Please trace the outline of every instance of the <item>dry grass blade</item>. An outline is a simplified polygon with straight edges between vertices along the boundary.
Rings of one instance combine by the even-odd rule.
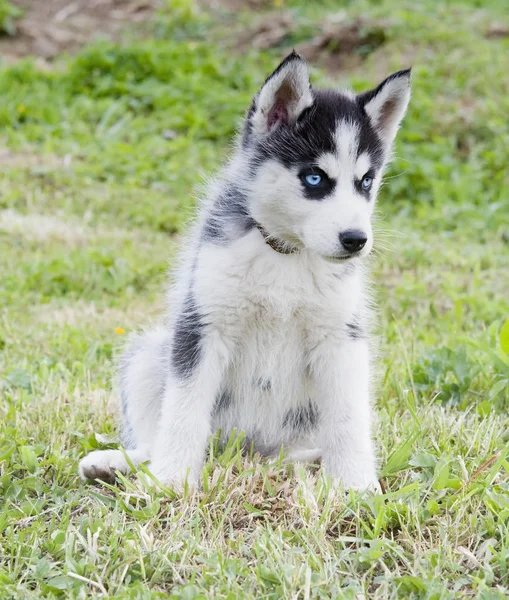
[[[469,484],[477,478],[481,474],[492,466],[500,457],[502,453],[497,453],[489,459],[482,464],[467,480],[455,493],[455,495],[459,494],[467,488]]]

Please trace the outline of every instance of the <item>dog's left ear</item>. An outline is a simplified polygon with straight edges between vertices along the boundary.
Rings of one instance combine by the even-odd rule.
[[[410,98],[410,79],[411,69],[407,69],[395,73],[387,78],[376,89],[363,93],[358,96],[358,101],[365,111],[373,124],[387,145],[392,143],[396,135],[398,129],[407,109]]]
[[[258,95],[254,99],[249,118],[252,132],[259,135],[263,135],[282,125],[293,125],[305,109],[312,105],[313,101],[307,65],[303,58],[299,56],[296,52],[292,52],[266,80]]]

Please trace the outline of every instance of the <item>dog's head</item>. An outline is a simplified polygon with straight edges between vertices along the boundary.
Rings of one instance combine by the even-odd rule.
[[[359,95],[333,90],[315,90],[311,88],[306,62],[298,55],[292,52],[268,78],[254,99],[245,122],[242,140],[243,149],[248,153],[252,176],[249,185],[251,214],[271,235],[288,243],[309,249],[328,260],[337,261],[368,254],[373,244],[371,218],[384,167],[400,123],[406,111],[410,96],[410,70],[400,71],[390,76],[374,89]]]

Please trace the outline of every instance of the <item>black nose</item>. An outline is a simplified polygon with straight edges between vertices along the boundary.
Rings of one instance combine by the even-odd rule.
[[[339,238],[342,245],[348,252],[352,253],[360,251],[365,245],[367,241],[367,237],[365,233],[359,230],[348,230],[339,234]]]

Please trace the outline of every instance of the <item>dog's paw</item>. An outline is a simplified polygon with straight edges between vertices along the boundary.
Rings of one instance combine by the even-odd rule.
[[[349,483],[344,483],[345,488],[354,490],[358,492],[372,494],[382,494],[383,492],[380,485],[378,479],[374,478],[363,480],[360,481],[356,480]]]
[[[357,486],[350,486],[350,488],[355,490],[355,491],[373,494],[383,494],[383,491],[379,482],[376,478],[367,482]]]
[[[352,490],[377,494],[383,493],[377,476],[374,460],[345,460],[337,461],[333,455],[332,460],[330,456],[324,460],[323,466],[326,472],[338,486],[346,490]]]
[[[363,482],[347,480],[343,478],[333,478],[332,486],[334,490],[338,491],[342,490],[345,491],[352,490],[359,493],[376,495],[377,494],[384,494],[378,481],[379,480],[372,480]]]
[[[359,492],[364,492],[374,494],[382,494],[383,491],[376,475],[371,469],[367,472],[362,472],[362,470],[350,468],[345,473],[345,468],[340,472],[336,471],[326,470],[332,477],[334,487],[341,488],[345,490],[353,490]]]
[[[78,469],[80,477],[85,481],[90,480],[99,480],[112,483],[116,480],[116,472],[119,471],[125,474],[129,472],[129,467],[121,450],[98,450],[90,453],[80,461]]]

